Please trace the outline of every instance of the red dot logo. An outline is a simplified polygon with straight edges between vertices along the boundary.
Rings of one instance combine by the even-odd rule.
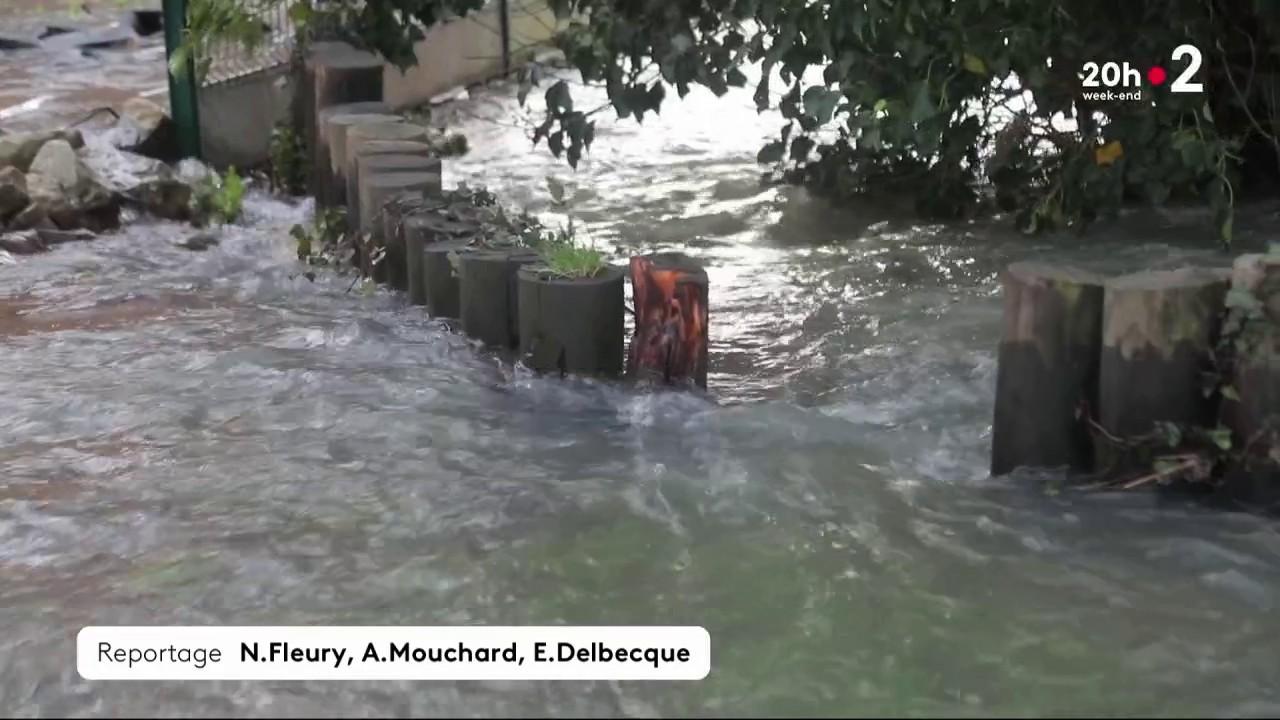
[[[1148,79],[1152,85],[1157,86],[1161,85],[1167,80],[1167,73],[1161,66],[1153,66],[1148,70],[1147,75]]]

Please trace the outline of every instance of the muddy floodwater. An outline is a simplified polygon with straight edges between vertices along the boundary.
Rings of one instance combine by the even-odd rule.
[[[638,392],[625,384],[537,377],[478,350],[392,293],[349,291],[349,278],[302,278],[287,231],[311,209],[254,194],[245,219],[204,254],[172,246],[189,229],[152,223],[0,267],[0,715],[364,716],[983,715],[1270,715],[1280,712],[1280,534],[1273,521],[1146,493],[1091,494],[1060,490],[1046,477],[989,478],[986,472],[1000,314],[996,273],[1011,260],[1034,258],[1119,270],[1215,259],[1211,238],[1191,212],[1134,213],[1085,236],[1023,237],[1004,224],[928,225],[853,205],[837,207],[792,188],[762,188],[754,153],[782,121],[755,112],[748,94],[693,94],[640,126],[603,121],[593,152],[576,174],[528,142],[511,87],[493,86],[436,114],[469,136],[472,153],[446,165],[446,183],[484,184],[515,205],[548,212],[547,174],[568,183],[578,224],[618,261],[637,251],[683,250],[703,260],[710,274],[711,372],[708,394]],[[698,683],[335,682],[87,683],[75,673],[74,636],[86,624],[208,625],[689,624],[706,626],[714,643],[711,676]],[[1255,207],[1238,221],[1244,240],[1264,240],[1277,211]]]

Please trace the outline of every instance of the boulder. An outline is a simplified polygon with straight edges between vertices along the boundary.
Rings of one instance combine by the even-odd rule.
[[[47,181],[63,193],[73,193],[81,183],[83,165],[69,143],[60,139],[55,139],[44,144],[33,160],[28,172],[30,176],[40,178],[41,183]]]
[[[191,219],[192,196],[193,192],[191,187],[176,179],[170,178],[160,178],[145,182],[124,193],[126,199],[144,212],[159,218],[178,221],[187,221]]]
[[[84,50],[125,49],[135,44],[137,36],[132,28],[118,23],[108,26],[55,34],[46,38],[41,45],[45,48],[57,51]]]
[[[12,167],[0,169],[0,224],[4,223],[28,205],[29,201],[26,179],[22,172]]]
[[[163,11],[159,9],[134,9],[127,14],[127,18],[136,34],[143,37],[147,37],[162,31],[164,27]]]
[[[125,102],[121,110],[119,123],[120,131],[120,148],[148,157],[168,162],[175,162],[181,157],[176,126],[163,107],[142,97],[135,97]]]
[[[220,244],[219,238],[214,234],[207,232],[200,232],[190,236],[183,241],[175,243],[176,246],[195,251],[204,251]]]
[[[83,147],[85,143],[82,135],[78,130],[60,131],[16,133],[0,136],[0,168],[14,167],[23,172],[27,172],[36,156],[46,143],[54,139],[66,141],[74,151]]]
[[[47,251],[49,246],[34,232],[29,231],[0,234],[0,249],[7,251],[16,255],[29,255]]]
[[[49,218],[46,207],[39,203],[31,203],[9,221],[9,226],[11,230],[51,229],[56,227]]]
[[[0,34],[0,51],[23,50],[38,48],[38,44],[30,39],[7,34]]]
[[[119,194],[106,188],[84,164],[77,161],[74,165],[74,182],[69,187],[65,181],[71,177],[65,168],[53,166],[54,172],[65,173],[61,178],[34,171],[27,175],[28,190],[33,204],[40,207],[56,227],[64,230],[87,229],[97,233],[118,228],[120,224],[119,214],[122,200]]]

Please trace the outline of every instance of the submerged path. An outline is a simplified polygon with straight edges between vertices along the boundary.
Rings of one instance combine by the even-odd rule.
[[[496,87],[448,109],[474,150],[447,169],[445,183],[478,182],[535,211],[546,210],[545,174],[579,186],[575,212],[602,246],[618,251],[683,249],[705,260],[711,276],[711,397],[638,393],[622,385],[537,377],[498,362],[385,291],[348,293],[345,278],[301,278],[287,229],[310,209],[254,195],[245,221],[205,254],[173,247],[179,226],[144,223],[96,243],[72,244],[0,269],[0,627],[0,714],[512,715],[943,714],[1270,714],[1280,711],[1276,687],[1280,535],[1269,521],[1136,495],[1051,494],[1039,478],[985,478],[999,314],[994,274],[1009,261],[1034,256],[1127,268],[1203,255],[1180,217],[1139,215],[1088,238],[1023,238],[996,225],[925,226],[812,199],[799,190],[759,188],[756,143],[778,125],[737,98],[691,97],[644,126],[602,127],[594,154],[575,176],[526,142],[508,90]],[[703,624],[713,636],[712,676],[692,684],[344,683],[86,684],[74,673],[73,636],[86,624]]]

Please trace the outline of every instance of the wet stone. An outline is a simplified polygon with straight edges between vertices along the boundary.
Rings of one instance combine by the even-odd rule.
[[[0,169],[0,222],[5,222],[18,213],[28,205],[29,198],[25,176],[14,167]]]

